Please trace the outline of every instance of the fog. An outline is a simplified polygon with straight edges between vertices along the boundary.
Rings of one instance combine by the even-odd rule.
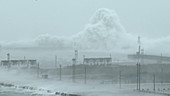
[[[93,13],[88,22],[82,30],[83,31],[77,32],[77,33],[70,36],[59,36],[48,34],[43,34],[32,40],[26,41],[23,40],[19,41],[5,42],[1,42],[1,57],[2,59],[6,59],[6,55],[7,53],[11,53],[11,59],[22,59],[25,57],[28,59],[38,59],[42,66],[54,67],[54,56],[57,55],[58,57],[58,62],[65,64],[63,65],[68,65],[72,64],[72,58],[74,58],[74,50],[79,50],[79,61],[82,62],[83,55],[87,55],[87,57],[99,57],[106,56],[104,57],[110,56],[110,53],[114,59],[127,60],[127,55],[130,54],[135,54],[138,49],[138,39],[137,41],[138,36],[130,33],[126,31],[126,30],[121,23],[121,21],[117,13],[113,10],[106,8],[100,8]],[[165,49],[170,48],[169,36],[163,37],[165,38],[152,39],[144,37],[141,37],[141,44],[143,50],[144,48],[144,53],[147,54],[158,55],[169,56],[169,51]],[[62,60],[65,59],[67,60]]]
[[[7,49],[11,48],[12,49],[16,48],[17,49],[32,49],[42,48],[58,50],[76,50],[74,49],[83,50],[103,50],[112,51],[119,50],[120,52],[125,51],[130,53],[131,52],[135,52],[137,49],[137,41],[138,35],[130,34],[132,33],[127,32],[123,25],[122,25],[119,17],[117,13],[113,10],[105,8],[100,8],[90,17],[88,22],[82,30],[83,31],[77,32],[77,33],[70,36],[59,36],[48,34],[43,34],[31,40],[27,41],[22,40],[18,41],[5,42],[1,41],[1,48]],[[146,53],[161,54],[169,54],[169,51],[164,49],[165,48],[169,48],[169,39],[169,35],[166,36],[162,38],[160,38],[155,39],[151,38],[141,37],[141,41],[142,47],[146,52]]]
[[[130,27],[123,21],[125,17],[122,19],[122,13],[111,8],[105,7],[100,7],[93,11],[88,18],[83,26],[79,24],[85,20],[80,17],[79,13],[88,14],[90,13],[80,11],[75,14],[71,8],[66,17],[64,16],[62,20],[55,21],[54,17],[59,18],[53,14],[46,14],[45,17],[41,16],[44,9],[39,13],[37,9],[32,12],[31,17],[33,19],[28,18],[29,16],[27,12],[21,11],[27,15],[22,14],[21,18],[17,17],[20,12],[16,14],[13,22],[7,17],[1,21],[5,24],[0,23],[3,27],[1,28],[0,55],[0,96],[3,94],[18,94],[29,96],[79,96],[139,96],[143,95],[148,96],[155,96],[170,95],[170,85],[169,87],[170,79],[170,70],[169,72],[170,54],[170,35],[165,32],[166,35],[160,35],[153,32],[149,33],[148,31],[143,33],[141,31],[146,31],[148,24],[144,25],[140,19],[141,23],[132,27],[132,22],[128,20],[131,27],[135,29],[139,28],[137,33],[129,31]],[[57,24],[66,25],[61,27],[55,27],[58,31],[48,26],[53,26],[54,22]],[[68,25],[66,23],[71,23],[68,18],[75,18],[77,15],[75,22],[80,22]],[[166,15],[161,13],[155,17],[158,21],[160,20],[159,16]],[[28,19],[27,25],[21,24],[26,18]],[[162,28],[157,28],[159,24],[154,24],[150,26],[155,26],[155,30]],[[34,3],[35,3],[44,2],[43,0],[35,0]],[[133,17],[135,21],[136,16],[141,12],[136,12]],[[73,31],[70,26],[78,27],[79,28]],[[29,4],[36,8],[35,4],[26,2]],[[144,26],[146,28],[142,29],[136,26]],[[143,8],[142,13],[146,11],[146,14],[148,11]],[[20,9],[21,5],[15,8],[16,13],[16,9]],[[7,32],[13,32],[6,36]],[[30,37],[29,32],[34,35]],[[14,3],[15,4],[9,6],[15,6],[18,4]],[[147,19],[143,13],[143,16],[150,22],[148,18]],[[37,20],[36,21],[37,16],[41,17]],[[55,30],[57,34],[52,34]],[[150,36],[149,34],[157,35],[155,36]],[[5,4],[8,2],[0,1]],[[34,19],[33,12],[36,15]],[[8,12],[11,8],[7,8]],[[0,17],[0,21],[4,15]],[[46,16],[49,17],[43,20],[42,21]],[[34,21],[32,23],[28,20]],[[34,26],[36,28],[30,27],[30,26]],[[91,1],[90,5],[93,5]],[[38,22],[39,20],[44,22]],[[41,24],[35,26],[35,24]],[[24,34],[25,31],[28,34]],[[9,25],[6,23],[8,21]]]

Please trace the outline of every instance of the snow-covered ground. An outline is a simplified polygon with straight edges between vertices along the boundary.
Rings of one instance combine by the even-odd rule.
[[[1,69],[0,74],[0,80],[1,84],[2,82],[6,84],[13,84],[14,86],[10,88],[11,90],[15,89],[19,91],[20,92],[25,92],[35,94],[55,94],[55,92],[58,92],[72,94],[77,94],[83,96],[162,96],[162,94],[157,94],[145,92],[141,92],[135,91],[136,88],[136,84],[122,84],[122,88],[120,90],[119,85],[120,84],[101,84],[97,82],[94,83],[90,82],[86,84],[80,83],[72,83],[72,80],[63,80],[61,81],[55,78],[44,79],[35,77],[38,75],[34,74],[35,75],[19,70],[5,70]],[[141,86],[145,89],[147,89],[151,90],[152,88],[152,84],[144,84]],[[28,86],[33,88],[26,88],[23,86]],[[1,86],[0,89],[5,88],[7,87]],[[169,85],[166,84],[166,88],[168,88]],[[147,86],[144,85],[148,85],[149,86]],[[24,88],[26,89],[23,89]],[[30,90],[31,89],[33,90]]]

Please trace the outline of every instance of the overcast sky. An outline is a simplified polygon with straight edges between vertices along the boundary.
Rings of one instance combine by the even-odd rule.
[[[0,41],[11,41],[26,40],[30,40],[34,39],[39,35],[48,33],[52,35],[61,36],[69,36],[77,33],[82,30],[88,22],[90,18],[98,8],[108,8],[116,11],[120,18],[122,24],[128,32],[132,34],[139,35],[150,38],[158,38],[166,36],[170,34],[170,0],[0,0]]]

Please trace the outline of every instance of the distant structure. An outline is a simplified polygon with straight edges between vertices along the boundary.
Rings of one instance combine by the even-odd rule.
[[[75,50],[75,58],[72,59],[73,64],[72,69],[73,70],[72,75],[72,81],[75,82],[76,76],[75,78],[76,74],[76,66],[78,62],[77,63],[78,59],[78,50]]]
[[[141,53],[141,45],[140,36],[138,36],[138,50],[137,54],[140,55]]]
[[[8,53],[7,56],[7,62],[6,63],[8,64],[6,64],[9,69],[11,67],[11,63],[9,62],[10,60],[10,53]]]
[[[111,57],[108,57],[104,58],[84,58],[84,61],[83,59],[84,64],[95,65],[108,65],[112,64],[112,58]]]
[[[139,56],[136,54],[135,54],[128,55],[128,58],[134,60],[138,60],[136,59],[141,58],[145,60],[154,61],[158,63],[165,62],[170,62],[170,57],[164,56],[150,55],[142,54]]]
[[[141,45],[140,36],[138,36],[138,52],[137,50],[136,54],[130,54],[128,55],[128,59],[137,60],[139,63],[144,64],[144,60],[145,61],[152,63],[157,63],[168,62],[169,64],[170,60],[170,57],[164,56],[163,57],[161,53],[161,56],[154,55],[150,55],[144,54],[144,49],[141,49]]]
[[[37,61],[35,60],[26,60],[24,55],[24,59],[18,60],[11,60],[10,57],[10,53],[7,53],[7,60],[1,60],[0,66],[3,67],[8,68],[8,69],[12,67],[21,67],[30,68],[37,67]]]
[[[37,61],[35,60],[11,60],[7,59],[9,60],[1,60],[1,65],[0,63],[1,67],[8,67],[9,69],[9,65],[11,67],[17,66],[30,68],[35,67],[37,65]]]

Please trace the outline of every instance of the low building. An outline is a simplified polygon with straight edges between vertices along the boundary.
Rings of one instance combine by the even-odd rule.
[[[13,66],[24,67],[31,68],[32,67],[36,67],[37,63],[37,61],[35,60],[1,60],[1,65],[0,63],[1,67],[8,67],[9,68]]]
[[[134,60],[141,60],[144,64],[144,61],[148,62],[152,63],[150,62],[155,63],[169,63],[170,61],[170,57],[164,56],[150,55],[142,54],[138,55],[140,54],[132,54],[127,56],[129,57],[127,58]]]
[[[84,61],[84,64],[97,65],[102,65],[105,64],[103,65],[107,64],[111,64],[112,62],[112,58],[110,57],[106,58],[84,58],[83,63]]]

